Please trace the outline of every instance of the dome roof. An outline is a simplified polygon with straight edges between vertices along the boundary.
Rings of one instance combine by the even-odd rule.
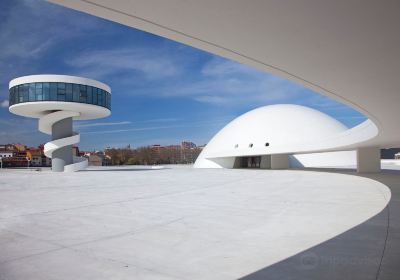
[[[347,127],[333,118],[317,110],[304,106],[288,104],[280,104],[261,107],[248,112],[238,117],[229,123],[212,138],[200,155],[194,166],[200,167],[202,159],[217,157],[219,155],[234,156],[259,155],[273,153],[276,147],[292,147],[307,144],[311,144],[331,137],[347,130]]]

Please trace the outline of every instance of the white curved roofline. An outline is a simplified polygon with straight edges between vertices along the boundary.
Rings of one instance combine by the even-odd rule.
[[[204,158],[219,158],[237,156],[252,156],[268,154],[302,154],[324,152],[349,150],[353,150],[359,147],[364,142],[372,138],[378,134],[378,130],[372,121],[368,120],[351,129],[348,129],[333,136],[330,136],[324,139],[318,139],[318,141],[306,142],[301,142],[289,145],[273,145],[267,150],[262,146],[258,146],[251,149],[241,147],[237,149],[223,150],[207,152]]]
[[[49,0],[55,3],[162,36],[240,62],[294,81],[345,104],[366,115],[370,120],[348,131],[345,136],[350,140],[341,140],[337,148],[354,146],[387,148],[400,146],[400,137],[398,133],[398,121],[400,117],[400,85],[397,72],[400,67],[400,38],[398,30],[400,2],[387,0],[378,1],[367,0],[361,4],[344,0],[330,1],[310,0],[288,1],[235,1],[213,0],[195,1],[165,0],[117,0],[110,2],[98,0]]]
[[[107,85],[101,82],[91,79],[82,77],[65,75],[45,74],[39,75],[31,75],[19,77],[14,79],[9,82],[9,89],[17,85],[36,82],[60,82],[78,84],[87,85],[102,89],[106,91],[111,94],[111,88]]]

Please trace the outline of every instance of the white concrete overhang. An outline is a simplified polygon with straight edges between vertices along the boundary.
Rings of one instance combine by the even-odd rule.
[[[399,51],[400,47],[399,18],[400,2],[395,0],[373,1],[347,1],[343,0],[327,1],[310,0],[288,1],[271,0],[267,1],[211,0],[198,1],[161,0],[49,0],[55,3],[162,36],[257,68],[293,81],[345,104],[366,115],[370,120],[332,139],[326,139],[316,150],[314,142],[310,147],[313,151],[349,149],[366,146],[376,146],[384,148],[400,146],[400,137],[397,123],[400,118],[400,85],[399,81],[400,58]],[[299,149],[306,153],[307,143]]]
[[[362,143],[367,141],[378,134],[378,129],[372,121],[368,120],[353,128],[337,134],[335,135],[313,141],[301,142],[294,142],[289,145],[277,143],[268,147],[260,146],[246,147],[239,147],[235,150],[228,146],[225,150],[223,147],[217,151],[208,152],[206,158],[210,159],[214,158],[238,156],[254,156],[272,154],[314,153],[319,152],[345,150],[353,150],[362,145]]]
[[[40,118],[51,112],[60,111],[76,112],[79,114],[73,117],[74,120],[90,120],[100,118],[108,117],[111,113],[110,109],[97,105],[75,102],[53,101],[36,101],[34,102],[27,102],[15,104],[9,107],[10,112],[20,116],[36,118]]]

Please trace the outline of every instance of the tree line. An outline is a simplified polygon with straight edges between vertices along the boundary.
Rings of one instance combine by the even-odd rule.
[[[201,148],[183,149],[180,147],[172,146],[174,147],[163,147],[159,148],[147,147],[142,147],[135,149],[123,148],[119,148],[107,149],[105,153],[110,157],[110,165],[143,165],[166,164],[187,164],[194,163],[201,151]]]

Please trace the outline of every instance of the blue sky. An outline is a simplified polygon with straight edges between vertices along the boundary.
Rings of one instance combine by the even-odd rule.
[[[87,150],[100,149],[108,146],[121,147],[129,144],[136,147],[153,144],[175,144],[187,139],[199,144],[205,144],[220,129],[232,119],[252,109],[268,104],[291,103],[309,106],[331,115],[349,127],[356,125],[365,120],[364,116],[348,107],[294,83],[191,47],[138,30],[39,0],[1,0],[0,5],[0,120],[0,143],[20,142],[30,145],[36,145],[48,141],[49,136],[37,131],[37,120],[15,116],[8,112],[8,82],[15,77],[34,74],[67,74],[87,77],[107,83],[112,89],[112,116],[100,120],[76,122],[74,128],[82,134],[80,147]]]

